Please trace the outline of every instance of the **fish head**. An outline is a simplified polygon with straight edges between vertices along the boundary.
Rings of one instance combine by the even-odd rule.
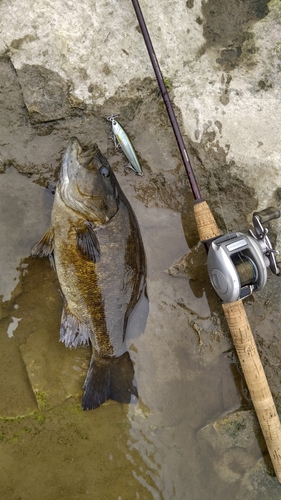
[[[119,196],[117,182],[113,173],[109,167],[96,165],[94,161],[94,157],[98,150],[95,146],[85,151],[83,149],[77,138],[73,137],[69,141],[66,151],[63,158],[58,186],[59,193],[63,201],[68,207],[98,224],[103,224],[109,221],[115,215],[118,210],[119,202]]]

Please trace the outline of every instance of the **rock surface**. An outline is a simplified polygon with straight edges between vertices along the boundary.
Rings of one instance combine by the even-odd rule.
[[[160,6],[142,1],[143,11],[163,74],[170,82],[173,100],[185,133],[195,149],[195,154],[203,166],[205,176],[210,177],[220,169],[227,170],[228,175],[240,178],[251,188],[260,208],[273,203],[280,204],[278,188],[281,182],[281,174],[279,166],[281,148],[279,139],[280,113],[276,112],[280,103],[281,64],[280,31],[281,16],[280,1],[250,0],[243,2],[217,0],[177,2],[166,0]],[[1,52],[9,55],[19,78],[26,106],[34,122],[56,120],[69,113],[73,104],[84,103],[97,110],[113,97],[111,112],[119,112],[123,98],[128,101],[138,96],[137,82],[154,76],[131,2],[113,0],[109,2],[103,0],[95,4],[89,0],[83,0],[74,6],[73,0],[52,2],[45,0],[36,5],[30,0],[21,7],[17,0],[3,0],[0,7]],[[50,108],[46,115],[46,101]],[[227,203],[223,195],[222,203]]]
[[[46,264],[35,264],[28,260],[30,248],[47,227],[44,210],[51,212],[41,186],[55,183],[61,158],[69,137],[76,134],[84,145],[96,141],[108,158],[133,206],[141,226],[148,260],[150,309],[145,332],[137,338],[132,325],[128,341],[136,367],[139,390],[152,413],[148,416],[130,409],[132,450],[139,444],[146,462],[152,465],[148,473],[136,472],[135,477],[155,498],[195,498],[199,491],[208,498],[210,484],[216,489],[216,476],[219,481],[219,496],[214,489],[213,498],[240,498],[236,485],[248,491],[247,500],[267,497],[267,488],[272,500],[279,498],[275,479],[267,479],[256,437],[256,421],[249,410],[221,419],[221,414],[244,406],[251,407],[219,302],[208,281],[203,248],[199,244],[193,216],[190,190],[131,2],[120,0],[101,1],[43,0],[35,5],[33,1],[3,0],[0,5],[0,170],[5,173],[1,186],[2,276],[1,326],[4,332],[15,330],[13,344],[3,340],[3,380],[7,387],[0,414],[11,417],[35,410],[52,410],[70,397],[78,404],[89,353],[71,352],[67,358],[63,346],[56,347],[61,305],[55,278]],[[281,14],[280,1],[252,0],[199,0],[150,2],[143,0],[141,5],[159,62],[167,84],[202,194],[209,202],[219,225],[224,232],[248,229],[253,211],[271,205],[281,208],[280,127],[281,42],[280,37]],[[272,275],[265,289],[244,302],[273,394],[281,411],[280,281]],[[132,139],[146,174],[141,178],[124,173],[124,161],[108,139],[110,125],[105,118],[112,113],[120,113],[122,123]],[[215,454],[214,467],[204,478],[196,476],[198,455],[195,434],[201,426],[198,439]],[[271,222],[270,234],[281,250],[281,219]],[[22,379],[12,399],[13,377]],[[186,450],[190,450],[189,480],[186,475]],[[18,370],[13,372],[10,360],[18,361]],[[8,322],[8,312],[19,326]],[[244,431],[235,436],[229,431],[235,429]],[[187,482],[190,489],[187,497],[185,487]],[[149,474],[152,483],[145,483]],[[188,249],[188,257],[181,257]]]
[[[279,487],[272,475],[273,471],[264,440],[257,420],[254,412],[242,410],[222,417],[215,422],[207,425],[198,431],[198,438],[204,453],[214,453],[212,463],[212,467],[218,476],[223,480],[229,483],[236,483],[239,478],[241,485],[247,489],[246,498],[249,500],[256,498],[257,491],[259,488],[259,495],[268,500],[272,498],[277,499],[279,494]],[[242,492],[237,491],[237,498],[244,496]],[[263,459],[260,458],[260,451],[263,455]]]

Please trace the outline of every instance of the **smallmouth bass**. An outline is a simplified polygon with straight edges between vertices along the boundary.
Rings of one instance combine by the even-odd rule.
[[[146,282],[146,262],[143,244],[137,220],[133,211],[107,161],[100,152],[96,145],[84,152],[77,138],[71,138],[63,158],[52,211],[51,226],[32,250],[32,256],[43,257],[48,256],[57,274],[64,300],[60,331],[60,340],[68,347],[75,347],[92,343],[92,355],[84,386],[82,405],[84,410],[97,408],[107,400],[111,399],[124,403],[129,403],[132,395],[137,396],[137,390],[133,383],[134,373],[133,365],[124,342],[125,333],[129,316],[139,299]]]

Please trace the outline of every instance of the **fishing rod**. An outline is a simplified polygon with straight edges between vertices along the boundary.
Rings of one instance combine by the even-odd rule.
[[[263,288],[267,280],[267,267],[275,274],[280,274],[275,257],[276,252],[273,248],[268,236],[268,230],[262,225],[273,219],[280,217],[280,212],[272,207],[253,214],[253,223],[254,229],[250,231],[250,236],[239,232],[235,232],[222,236],[208,205],[201,195],[169,96],[138,0],[132,0],[133,5],[155,74],[180,151],[194,198],[194,213],[200,240],[208,251],[207,265],[210,279],[215,291],[222,301],[222,306],[243,372],[271,459],[278,480],[281,484],[281,424],[259,355],[242,300],[254,292]]]

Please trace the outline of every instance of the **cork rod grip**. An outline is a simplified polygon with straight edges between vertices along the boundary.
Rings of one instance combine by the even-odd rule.
[[[206,201],[205,200],[201,200],[194,203],[194,212],[198,233],[199,233],[200,241],[204,242],[213,238],[218,237],[222,234],[221,233],[218,227],[210,209]]]
[[[267,446],[278,481],[281,483],[281,427],[279,418],[257,349],[250,325],[248,321],[242,300],[230,303],[222,304],[224,312],[232,337],[251,397]]]

